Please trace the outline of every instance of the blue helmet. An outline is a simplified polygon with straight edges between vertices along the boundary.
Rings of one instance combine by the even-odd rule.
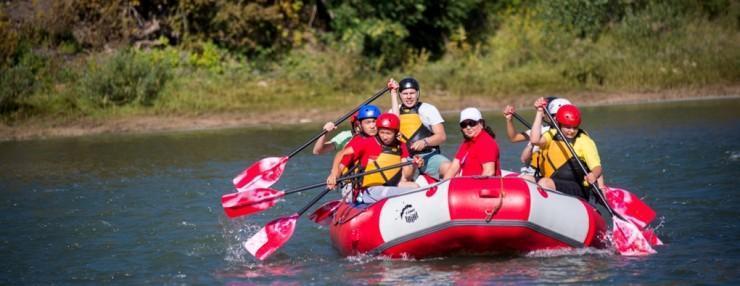
[[[358,120],[362,121],[363,120],[369,118],[376,118],[380,115],[381,111],[380,110],[377,106],[373,105],[365,105],[361,107],[360,108],[358,112]]]

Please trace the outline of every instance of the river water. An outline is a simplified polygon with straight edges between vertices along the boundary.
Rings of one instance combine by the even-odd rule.
[[[269,155],[284,155],[316,133],[321,123],[266,129],[242,129],[119,136],[111,135],[47,140],[0,143],[0,285],[39,284],[209,284],[247,285],[254,284],[412,284],[435,285],[458,284],[542,284],[546,283],[625,284],[736,284],[740,282],[740,201],[737,186],[740,169],[740,99],[713,100],[584,108],[585,127],[598,143],[609,185],[624,187],[640,196],[659,213],[657,233],[666,244],[654,255],[643,257],[622,257],[603,250],[587,249],[541,252],[505,257],[453,257],[422,260],[394,260],[369,256],[341,257],[331,245],[327,229],[302,218],[291,240],[265,262],[257,262],[239,245],[272,219],[298,211],[319,189],[290,196],[269,210],[247,218],[227,219],[220,208],[220,196],[231,191],[230,179],[250,164]],[[289,188],[324,181],[331,156],[312,156],[306,151],[291,159],[276,188]],[[518,158],[522,145],[508,144],[500,111],[485,114],[498,134],[504,169],[519,169]],[[451,155],[462,139],[454,123],[458,114],[447,114],[449,140],[443,150]],[[332,193],[325,200],[336,199]]]

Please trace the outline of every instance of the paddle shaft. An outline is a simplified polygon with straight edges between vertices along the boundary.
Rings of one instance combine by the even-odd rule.
[[[398,168],[414,163],[410,161],[408,162],[400,163],[385,167],[366,172],[343,177],[339,178],[338,181],[355,178],[358,177],[370,174],[381,172],[389,169]],[[329,191],[333,190],[328,188],[321,193],[315,197],[305,206],[298,212],[299,217],[300,216],[327,194]],[[325,185],[327,183],[318,184],[314,187]],[[286,192],[286,194],[292,192],[296,192],[294,191]]]
[[[547,111],[543,111],[553,124],[552,125],[556,130],[561,137],[582,171],[584,174],[588,174],[587,170],[581,161],[578,157],[571,143],[567,139],[560,128],[559,124],[556,124],[554,118]],[[610,213],[612,216],[616,216],[621,219],[626,221],[626,219],[619,214],[613,211],[606,201],[606,199],[603,194],[600,188],[595,184],[589,182],[591,186],[596,192],[598,197],[602,202],[605,207]]]
[[[384,94],[386,92],[389,90],[387,86],[385,88],[379,91],[374,95],[368,99],[352,110],[333,122],[335,126],[339,125],[348,118],[350,117],[363,106],[368,104]],[[318,134],[308,141],[290,153],[287,157],[291,158],[316,141],[322,136],[324,136],[328,131],[323,129],[322,132]]]
[[[521,117],[518,113],[515,112],[511,114],[520,122],[520,123],[526,127],[531,130],[531,126],[525,119]],[[543,122],[543,123],[548,125],[548,126],[553,124],[547,122]]]
[[[511,114],[522,124],[526,127],[531,130],[531,125],[524,119],[518,114],[515,112]]]
[[[410,161],[388,166],[381,168],[365,172],[338,178],[337,181],[342,181],[359,177],[380,172],[386,171],[386,170],[398,168],[413,164],[413,162]],[[324,182],[310,185],[290,190],[285,191],[285,195],[299,192],[323,186],[328,183]]]

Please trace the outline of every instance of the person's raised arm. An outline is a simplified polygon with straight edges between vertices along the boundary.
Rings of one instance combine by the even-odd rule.
[[[387,86],[390,92],[391,100],[391,109],[390,113],[392,113],[396,115],[400,115],[400,107],[398,90],[399,86],[398,82],[397,82],[392,78],[390,78],[387,84]]]
[[[530,142],[534,145],[540,146],[542,147],[546,142],[545,138],[542,135],[542,119],[547,102],[544,98],[540,97],[535,101],[534,106],[536,109],[536,114],[533,122],[532,127],[530,134]]]
[[[326,142],[326,136],[332,131],[336,129],[336,127],[333,122],[326,122],[322,129],[327,131],[327,133],[319,137],[314,145],[313,150],[312,150],[314,155],[319,155],[334,150],[335,147],[333,143],[329,142]]]
[[[524,141],[529,139],[525,133],[521,133],[517,132],[512,121],[513,115],[515,112],[515,108],[511,105],[507,105],[503,112],[506,120],[507,136],[509,138],[510,142],[514,143]]]

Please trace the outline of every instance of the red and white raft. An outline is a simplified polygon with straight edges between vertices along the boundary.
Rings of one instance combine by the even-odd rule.
[[[459,254],[468,255],[480,255],[527,252],[536,250],[587,247],[605,247],[604,234],[606,229],[604,220],[592,206],[580,199],[540,189],[534,184],[516,177],[488,177],[484,178],[460,177],[432,185],[417,192],[387,198],[370,205],[340,203],[330,224],[330,236],[335,247],[344,255],[367,253],[392,257],[408,257],[419,258]]]

